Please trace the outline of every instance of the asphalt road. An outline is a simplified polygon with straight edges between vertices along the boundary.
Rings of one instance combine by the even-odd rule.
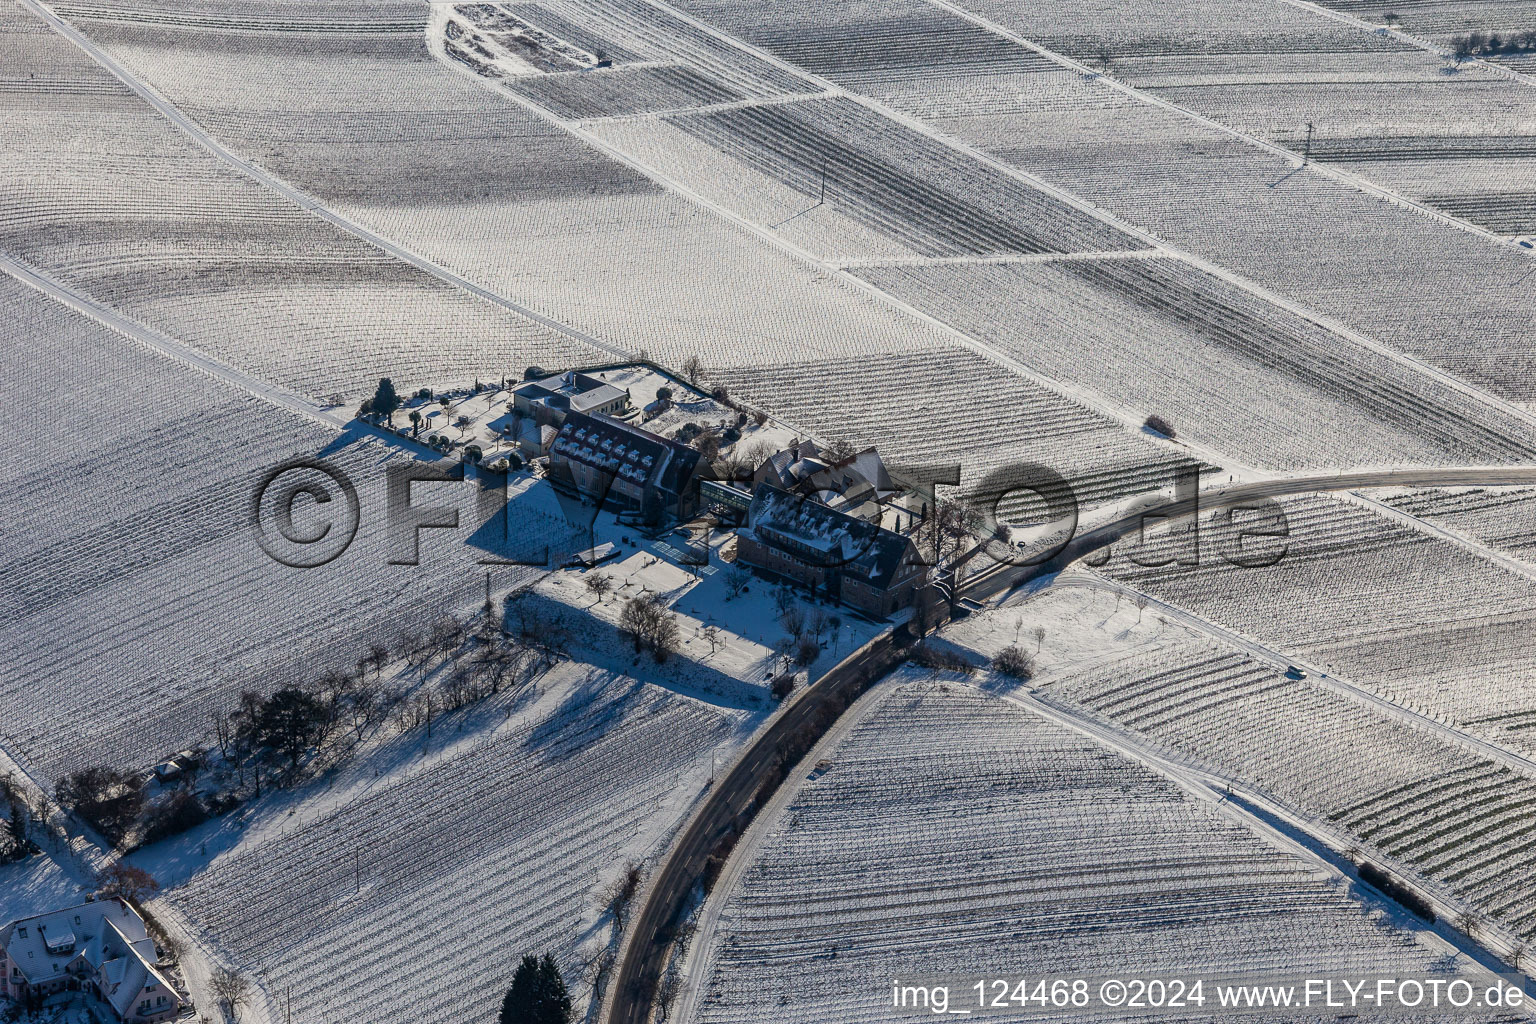
[[[851,702],[866,686],[895,668],[905,658],[897,646],[894,632],[888,631],[870,641],[805,690],[753,743],[710,792],[655,873],[628,928],[610,993],[606,1020],[613,1024],[641,1024],[648,1019],[674,921],[705,871],[707,859],[751,805],[773,766],[784,758],[797,762],[821,734],[802,738],[796,735],[831,703],[836,707],[827,725],[843,710],[838,701]]]

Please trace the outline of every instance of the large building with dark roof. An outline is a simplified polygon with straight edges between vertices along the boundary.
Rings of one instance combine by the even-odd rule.
[[[549,451],[551,481],[598,500],[606,507],[639,511],[648,519],[658,519],[662,513],[684,519],[691,515],[697,498],[695,474],[701,456],[698,450],[609,417],[570,411]]]
[[[794,494],[765,481],[757,485],[747,517],[747,525],[737,533],[737,562],[804,585],[871,615],[884,618],[909,605],[927,578],[927,566],[912,539],[828,506],[812,497]]]

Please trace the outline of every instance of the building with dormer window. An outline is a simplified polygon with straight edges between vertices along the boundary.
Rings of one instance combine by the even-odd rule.
[[[599,501],[604,508],[637,511],[651,521],[664,514],[685,518],[693,512],[697,494],[695,475],[701,454],[695,449],[609,417],[570,412],[549,451],[551,481]]]
[[[39,1003],[61,993],[82,992],[98,997],[124,1024],[148,1024],[177,1018],[184,1003],[158,967],[158,955],[141,916],[123,900],[113,898],[15,921],[0,929],[0,1001],[7,999],[20,1004]]]

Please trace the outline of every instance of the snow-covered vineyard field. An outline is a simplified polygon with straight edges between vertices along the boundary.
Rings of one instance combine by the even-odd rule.
[[[1278,470],[1320,465],[1516,462],[1530,459],[1536,435],[1529,426],[1298,317],[1267,306],[1253,296],[1184,263],[1165,259],[1082,259],[1030,264],[865,267],[856,273],[885,290],[1058,380],[1072,380],[1094,366],[1093,388],[1119,407],[1163,415],[1183,436],[1248,465]]]
[[[812,268],[589,147],[540,116],[526,111],[474,72],[431,50],[425,5],[357,4],[325,16],[342,23],[316,32],[278,31],[243,22],[239,7],[216,8],[197,28],[178,25],[163,6],[139,5],[83,10],[74,21],[134,73],[143,77],[232,149],[281,175],[355,221],[501,294],[605,341],[679,365],[690,355],[724,366],[755,358],[826,356],[932,347],[943,342],[933,329]],[[614,2],[581,19],[601,33],[624,32],[627,47],[645,55],[701,34],[643,5]],[[416,34],[381,43],[375,20],[420,18]],[[726,45],[706,35],[695,48],[718,50]],[[274,58],[287,69],[281,80],[270,74]],[[555,25],[535,10],[534,21]]]
[[[1245,277],[1299,307],[1449,370],[1499,395],[1526,402],[1536,391],[1536,366],[1523,342],[1524,325],[1536,311],[1536,292],[1519,284],[1534,265],[1525,251],[1495,243],[1375,197],[1198,124],[1066,74],[1014,78],[987,104],[976,104],[957,117],[936,116],[933,123],[1059,186],[1072,190],[1181,249]],[[1478,295],[1480,345],[1465,344],[1466,322],[1449,296]]]
[[[430,485],[462,526],[424,537],[414,566],[386,521],[386,475],[416,449],[348,417],[387,375],[403,394],[644,357],[635,424],[736,430],[728,459],[791,436],[877,447],[892,472],[960,469],[960,498],[1001,467],[1040,464],[1069,480],[1086,521],[1199,465],[1210,485],[1355,470],[1536,465],[1536,250],[1536,56],[1448,60],[1456,34],[1529,28],[1531,0],[515,0],[0,0],[0,385],[10,457],[1,471],[0,743],[46,788],[86,765],[139,770],[200,741],[239,698],[370,664],[387,719],[354,726],[356,745],[243,800],[246,773],[216,818],[127,855],[166,883],[158,903],[203,956],[251,977],[249,1024],[488,1023],[522,954],[553,952],[584,1024],[595,1024],[622,930],[604,905],[632,862],[650,869],[765,718],[792,655],[813,681],[885,627],[726,565],[753,545],[714,534],[716,564],[689,571],[677,535],[603,517],[580,545],[617,544],[600,570],[561,572],[480,562],[486,554],[569,553],[578,539],[550,484],[518,468],[507,552],[470,483]],[[979,586],[895,678],[880,682],[779,790],[739,787],[764,807],[692,914],[697,939],[669,964],[685,1024],[828,1024],[933,1018],[890,1007],[890,980],[949,975],[1440,975],[1536,941],[1536,491],[1499,489],[1287,497],[1288,553],[1263,569],[1229,565],[1209,524],[1198,567],[1113,559],[991,597]],[[310,570],[279,565],[255,543],[250,500],[264,473],[293,457],[322,458],[356,483],[362,522],[345,556]],[[438,677],[403,651],[464,654],[441,617],[492,602],[553,665],[450,711],[416,700]],[[0,870],[0,915],[75,895],[88,866],[64,848]],[[1338,866],[1373,861],[1444,902],[1436,932]],[[635,594],[673,604],[677,658],[641,655]],[[459,426],[497,443],[489,391]],[[1027,683],[989,668],[1007,646],[1033,659]],[[1039,510],[1017,491],[996,518],[1018,524]]]
[[[843,41],[867,31],[879,39],[917,37],[935,42],[927,63],[906,64],[896,43],[888,66],[872,55],[871,67],[840,83],[1083,198],[1194,256],[1219,264],[1307,311],[1417,355],[1509,398],[1530,400],[1536,375],[1521,327],[1536,313],[1536,291],[1518,286],[1533,264],[1520,250],[1488,240],[1286,159],[1200,119],[1209,116],[1226,125],[1224,109],[1167,108],[1151,93],[1134,95],[1045,59],[1019,44],[1028,67],[1000,59],[987,68],[947,67],[942,44],[952,36],[967,38],[980,27],[958,14],[909,3],[888,7],[871,23],[865,6],[839,2],[766,7],[733,0],[701,0],[684,8],[727,34],[743,38],[812,73],[825,53],[858,54]],[[1219,100],[1251,76],[1253,104],[1275,103],[1243,115],[1231,101],[1231,127],[1301,152],[1310,119],[1318,146],[1337,140],[1347,168],[1355,137],[1365,157],[1394,136],[1443,136],[1444,160],[1372,163],[1352,172],[1391,169],[1377,184],[1509,231],[1517,230],[1536,179],[1523,154],[1536,130],[1536,91],[1478,68],[1441,76],[1439,58],[1413,45],[1288,5],[1148,5],[1133,17],[1118,5],[1070,3],[1039,6],[977,4],[970,8],[1000,30],[1058,47],[1093,68],[1108,54],[1114,74],[1136,85],[1135,61],[1121,62],[1104,36],[1117,31],[1153,53],[1146,66],[1190,73],[1210,64],[1210,88]],[[1468,293],[1479,296],[1482,346],[1464,345],[1465,322],[1444,299]],[[671,144],[673,127],[648,124],[614,133],[652,150]],[[1457,149],[1468,124],[1485,125],[1470,154]],[[1381,84],[1359,102],[1351,99],[1362,78]],[[1383,126],[1369,117],[1383,107],[1401,120]],[[1304,90],[1310,82],[1329,99],[1322,105]],[[682,170],[682,181],[716,172]],[[732,206],[750,217],[750,197]],[[1307,115],[1287,113],[1285,96]],[[1330,103],[1344,106],[1336,118],[1325,114]]]
[[[1456,36],[1475,31],[1508,35],[1531,29],[1530,8],[1523,0],[1407,0],[1399,5],[1386,0],[1318,0],[1320,6],[1375,24],[1388,24],[1388,15],[1394,15],[1401,30],[1448,48]],[[1527,51],[1522,53],[1504,53],[1485,58],[1504,67],[1529,73],[1536,69],[1536,56]]]
[[[874,230],[893,236],[915,255],[942,256],[1145,249],[1144,243],[1061,201],[847,99],[743,108],[674,118],[671,123],[765,175],[795,187],[809,203],[821,199],[824,173],[826,200]]]
[[[766,833],[758,856],[726,901],[699,976],[698,1022],[925,1020],[931,1012],[891,1009],[889,979],[959,975],[1113,975],[1130,949],[1144,972],[1295,974],[1384,969],[1435,972],[1435,954],[1361,904],[1324,870],[1280,850],[1152,771],[1006,700],[960,684],[926,681],[910,670],[849,733]]]
[[[1532,896],[1533,861],[1528,844],[1529,813],[1536,796],[1536,768],[1521,773],[1315,681],[1289,681],[1278,667],[1206,644],[1170,641],[1158,652],[1052,678],[1043,692],[1047,699],[1086,712],[1274,798],[1340,830],[1344,843],[1352,842],[1398,868],[1426,878],[1467,907],[1521,939],[1536,935],[1536,900]],[[1484,786],[1458,786],[1462,778],[1480,779]]]
[[[7,114],[0,136],[0,247],[68,286],[224,361],[316,396],[353,392],[384,374],[432,382],[518,372],[535,359],[592,359],[598,352],[485,301],[474,298],[341,231],[217,161],[44,23],[7,0],[0,8],[0,51],[7,55],[7,75],[0,88]]]
[[[1270,568],[1244,568],[1227,563],[1207,545],[1200,567],[1143,568],[1119,556],[1107,568],[1117,578],[1174,605],[1337,674],[1410,709],[1527,750],[1536,749],[1531,734],[1499,726],[1510,712],[1536,712],[1536,691],[1527,683],[1534,664],[1529,646],[1520,639],[1536,616],[1536,581],[1475,554],[1454,541],[1424,533],[1351,501],[1326,496],[1284,500],[1290,535],[1285,556]],[[1142,558],[1155,561],[1159,550],[1154,544]]]
[[[201,737],[244,687],[266,690],[294,678],[312,682],[326,667],[351,667],[371,642],[391,643],[406,624],[419,628],[441,610],[474,602],[485,583],[475,550],[458,557],[438,547],[418,566],[386,565],[393,552],[385,527],[385,468],[401,454],[365,436],[343,435],[153,354],[6,277],[0,279],[0,317],[6,342],[26,355],[8,360],[0,397],[12,410],[31,407],[56,384],[62,367],[74,377],[70,401],[49,403],[46,415],[13,415],[8,431],[13,454],[0,477],[10,525],[0,563],[0,643],[11,659],[0,679],[0,740],[51,779],[89,764],[138,765]],[[296,456],[324,457],[356,483],[362,512],[357,539],[344,555],[320,569],[295,570],[275,563],[257,546],[247,512],[262,474]],[[187,632],[176,645],[158,637],[168,621]],[[532,570],[498,569],[498,587]],[[295,596],[295,572],[304,572],[302,597]]]
[[[1181,468],[1196,464],[1181,449],[1146,434],[1135,435],[1031,381],[1015,377],[974,353],[962,352],[808,363],[781,363],[737,368],[730,379],[733,390],[753,403],[778,410],[788,419],[820,434],[844,436],[859,445],[877,445],[894,466],[923,467],[960,466],[962,487],[972,488],[994,468],[1023,462],[1041,464],[1068,478],[1085,507],[1169,485]],[[901,391],[890,386],[896,380],[903,382]]]
[[[1393,492],[1374,496],[1385,503],[1417,518],[1536,563],[1530,548],[1536,547],[1536,492],[1521,488],[1479,489]]]
[[[1530,200],[1536,192],[1536,165],[1529,150],[1536,137],[1536,89],[1481,66],[1451,67],[1440,52],[1367,26],[1328,18],[1300,5],[1186,2],[1116,5],[1076,2],[1024,9],[994,0],[971,0],[962,6],[1042,45],[1104,72],[1150,95],[1297,152],[1309,150],[1316,159],[1347,162],[1355,173],[1499,232],[1521,234],[1536,231]]]
[[[428,751],[419,728],[335,780],[334,786],[297,797],[291,818],[278,813],[162,899],[203,927],[221,954],[260,983],[270,1001],[270,1020],[284,1020],[290,996],[293,1019],[322,1024],[409,1020],[445,1024],[491,1019],[517,960],[527,950],[552,951],[583,1002],[586,965],[607,947],[610,930],[599,891],[656,849],[709,777],[712,750],[728,757],[743,717],[607,671],[567,662],[541,683],[538,704],[508,707],[506,723],[457,736],[453,716],[438,722]],[[196,832],[170,850],[144,856],[199,864]],[[391,770],[380,780],[370,777],[375,765]]]

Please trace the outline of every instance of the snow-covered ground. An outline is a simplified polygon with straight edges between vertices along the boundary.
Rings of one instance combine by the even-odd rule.
[[[171,340],[159,354],[1,276],[6,531],[0,549],[0,744],[46,784],[85,764],[144,765],[201,737],[241,691],[305,680],[483,598],[486,534],[426,532],[420,565],[399,565],[384,514],[384,472],[426,452],[297,413],[338,394],[344,416],[386,375],[405,393],[644,355],[773,416],[738,444],[784,443],[798,432],[874,445],[901,467],[960,465],[963,485],[1020,460],[1063,472],[1087,510],[1159,488],[1197,459],[1235,472],[1437,463],[1525,464],[1536,452],[1532,258],[1504,235],[1528,233],[1536,116],[1527,58],[1442,67],[1449,34],[1513,24],[1515,4],[1411,2],[1394,34],[1358,3],[1001,3],[996,0],[550,0],[514,5],[173,3],[161,0],[49,5],[84,34],[82,47],[48,28],[37,0],[0,0],[0,251]],[[837,727],[825,766],[790,784],[737,849],[689,961],[692,1020],[878,1020],[890,972],[993,968],[1209,968],[1441,970],[1448,952],[1210,790],[1228,777],[1289,827],[1360,847],[1504,941],[1536,936],[1528,821],[1536,796],[1529,499],[1458,492],[1290,501],[1292,552],[1270,570],[1110,568],[953,624],[934,642],[980,664],[1011,643],[1037,653],[1033,686],[905,669]],[[553,950],[585,1013],[615,932],[597,897],[628,861],[652,857],[765,715],[783,631],[774,588],[757,579],[735,597],[718,537],[704,566],[687,565],[685,539],[622,528],[522,472],[509,485],[517,538],[558,553],[611,542],[619,556],[595,569],[496,568],[489,583],[569,630],[573,657],[538,680],[401,735],[377,737],[337,771],[134,856],[171,887],[156,905],[195,936],[194,974],[222,959],[252,974],[263,992],[252,1018],[306,1020],[488,1020],[518,955]],[[290,456],[327,458],[358,481],[364,522],[344,559],[298,574],[260,554],[245,518],[251,485]],[[79,868],[63,855],[0,868],[0,918],[74,898]],[[656,593],[680,616],[679,651],[662,665],[634,651],[617,626],[625,600]],[[826,618],[813,679],[883,627],[841,609],[805,605]],[[649,425],[660,432],[734,418],[719,402],[689,396]],[[489,441],[506,395],[490,392],[451,410]],[[609,370],[645,406],[660,378]],[[278,410],[233,372],[302,396]],[[1171,420],[1178,440],[1142,429],[1149,413]]]
[[[80,882],[46,851],[21,861],[0,866],[0,923],[51,911],[80,903],[84,898]]]
[[[262,1019],[282,1021],[291,994],[295,1019],[424,1020],[452,1024],[491,1017],[518,959],[525,953],[553,952],[583,1011],[595,976],[587,972],[612,942],[612,925],[598,894],[631,863],[653,857],[709,781],[714,762],[725,762],[750,731],[754,715],[700,702],[646,681],[646,664],[632,676],[570,661],[539,680],[535,690],[506,695],[437,720],[429,741],[419,729],[389,741],[334,775],[290,794],[280,792],[244,812],[135,855],[134,860],[173,884],[161,900],[194,923],[221,957],[252,976],[263,992]],[[479,984],[463,985],[466,957],[472,958]],[[416,980],[410,986],[393,982],[403,974]]]
[[[1434,937],[1421,937],[1321,865],[1271,845],[1208,798],[1202,801],[1146,767],[967,682],[926,679],[909,669],[811,775],[769,830],[749,870],[724,898],[724,909],[697,976],[696,1012],[686,1019],[702,1021],[873,1021],[930,1019],[929,1008],[898,1010],[890,1006],[892,979],[994,977],[1109,977],[1134,961],[1138,973],[1298,978],[1317,971],[1446,971],[1444,948]]]

